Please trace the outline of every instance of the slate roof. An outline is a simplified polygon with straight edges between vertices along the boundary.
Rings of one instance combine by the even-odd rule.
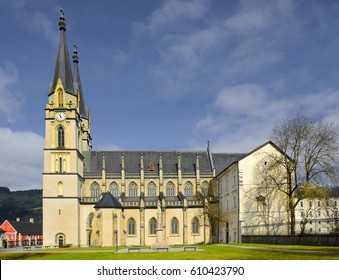
[[[103,194],[103,196],[94,207],[95,208],[122,208],[122,206],[120,202],[109,192],[107,192]]]
[[[84,152],[85,160],[85,167],[84,171],[87,176],[90,176],[90,173],[95,173],[99,174],[102,171],[103,155],[105,159],[105,163],[106,173],[113,173],[120,174],[121,170],[121,158],[123,153],[124,157],[125,173],[128,174],[139,174],[140,170],[140,164],[141,154],[143,155],[145,176],[154,174],[157,175],[159,171],[160,154],[162,158],[163,174],[177,174],[178,166],[178,151],[92,151],[88,152]],[[199,162],[200,174],[212,176],[212,169],[207,151],[191,152],[193,151],[180,151],[180,157],[182,174],[195,174],[196,170],[196,162],[197,152],[199,155]],[[223,153],[213,153],[214,166],[216,170],[216,174],[220,173],[222,170],[234,162],[244,157],[247,154]],[[149,165],[152,161],[154,165],[154,171],[149,171]]]
[[[17,232],[17,233],[24,234],[42,234],[42,224],[41,222],[31,223],[33,222],[15,221],[9,221],[9,222]]]
[[[226,168],[235,162],[239,161],[247,155],[247,153],[213,153],[213,159],[216,171],[216,176]]]
[[[158,174],[159,168],[160,155],[162,155],[163,172],[168,174],[169,173],[173,174],[177,173],[178,163],[178,152],[164,151],[99,151],[85,152],[85,172],[101,172],[102,168],[102,161],[103,155],[105,156],[106,172],[121,173],[121,158],[122,152],[124,156],[125,172],[128,173],[140,173],[140,166],[141,154],[143,155],[144,163],[144,168],[145,174],[151,174],[153,173]],[[196,152],[180,152],[181,162],[181,169],[183,173],[195,173],[196,157]],[[204,154],[200,154],[199,156],[200,172],[212,172],[205,152]],[[149,171],[149,165],[152,161],[154,165],[154,171]]]

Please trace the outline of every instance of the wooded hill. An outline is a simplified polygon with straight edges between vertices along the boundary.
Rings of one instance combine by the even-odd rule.
[[[16,220],[16,218],[20,218],[21,221],[29,221],[30,218],[34,218],[35,222],[42,222],[42,190],[34,190],[14,191],[10,191],[10,189],[6,187],[0,187],[0,226],[6,219],[10,221]]]

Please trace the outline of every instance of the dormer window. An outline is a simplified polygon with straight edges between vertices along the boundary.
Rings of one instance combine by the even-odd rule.
[[[149,170],[149,171],[154,172],[155,171],[155,167],[153,162],[150,162],[148,166]]]

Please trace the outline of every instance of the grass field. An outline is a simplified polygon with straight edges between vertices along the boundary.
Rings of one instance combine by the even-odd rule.
[[[339,247],[308,246],[255,244],[234,244],[230,245],[199,245],[198,248],[205,250],[194,252],[159,252],[141,253],[137,252],[129,253],[115,253],[115,248],[70,248],[64,249],[34,250],[26,252],[19,250],[11,252],[0,251],[0,259],[3,260],[339,260]]]

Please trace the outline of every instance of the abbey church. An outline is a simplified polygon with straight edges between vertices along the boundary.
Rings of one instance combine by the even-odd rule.
[[[65,15],[61,14],[59,23],[60,39],[53,80],[49,87],[47,104],[45,108],[45,138],[43,184],[43,231],[44,245],[67,246],[122,246],[163,244],[164,245],[239,241],[241,232],[247,225],[246,218],[242,217],[242,202],[240,198],[244,187],[251,185],[253,166],[259,151],[263,149],[275,149],[274,143],[269,142],[250,153],[239,154],[221,153],[212,153],[209,143],[204,151],[92,151],[92,143],[90,111],[86,106],[80,77],[78,55],[76,47],[70,57],[65,36],[66,28]],[[211,194],[220,199],[220,207],[229,213],[233,217],[226,222],[213,222],[206,214],[206,207],[213,202]]]

